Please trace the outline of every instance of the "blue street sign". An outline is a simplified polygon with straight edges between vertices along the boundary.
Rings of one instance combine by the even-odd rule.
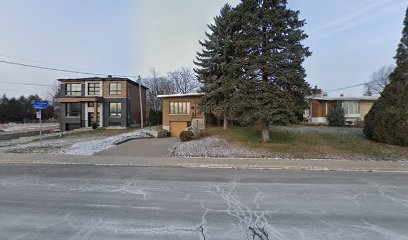
[[[46,108],[48,104],[48,101],[36,100],[33,103],[34,110],[35,109],[42,109],[42,110]]]
[[[45,105],[34,105],[34,107],[33,105],[34,109],[39,109],[43,110],[46,109],[47,106]]]

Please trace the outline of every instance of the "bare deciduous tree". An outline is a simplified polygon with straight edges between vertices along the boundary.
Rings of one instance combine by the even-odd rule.
[[[175,89],[174,85],[168,78],[168,77],[160,75],[160,74],[155,68],[151,68],[150,71],[150,76],[144,79],[143,82],[149,89],[147,95],[147,100],[148,108],[153,110],[155,111],[159,111],[162,109],[162,105],[161,100],[157,98],[157,95],[162,95],[171,94],[175,93]]]
[[[60,85],[58,81],[56,79],[50,87],[47,93],[47,98],[50,102],[50,104],[54,105],[56,103],[55,99],[59,96],[60,90]]]
[[[370,79],[370,81],[365,84],[365,93],[366,95],[379,94],[382,92],[386,85],[390,83],[389,79],[389,75],[394,71],[394,66],[383,66],[375,72],[371,74]]]
[[[174,71],[168,73],[168,76],[170,80],[174,83],[176,92],[184,94],[196,91],[200,85],[193,70],[190,68],[184,67],[182,67]]]

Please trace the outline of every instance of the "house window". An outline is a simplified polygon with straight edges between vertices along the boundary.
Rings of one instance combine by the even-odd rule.
[[[121,116],[121,103],[109,103],[109,107],[110,111],[109,110],[110,116]]]
[[[170,102],[170,114],[179,115],[189,115],[190,113],[190,102]]]
[[[81,84],[79,83],[67,83],[66,86],[65,91],[66,89],[66,95],[69,96],[81,96],[82,92],[81,91]]]
[[[110,83],[109,86],[109,94],[112,95],[121,95],[122,93],[122,88],[121,90],[122,84],[120,83]]]
[[[88,102],[88,107],[91,107],[89,108],[94,107],[94,102]]]
[[[100,93],[100,83],[88,83],[88,95],[99,95]]]
[[[358,115],[359,113],[359,106],[358,101],[343,101],[342,104],[342,106],[344,110],[346,115]]]
[[[81,108],[80,103],[66,103],[66,116],[69,117],[79,117],[80,115],[80,110]]]

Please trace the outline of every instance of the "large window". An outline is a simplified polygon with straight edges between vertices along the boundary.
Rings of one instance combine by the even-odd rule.
[[[81,84],[79,83],[67,83],[66,86],[65,91],[66,89],[66,95],[69,96],[81,96],[82,92],[81,91]]]
[[[88,95],[99,95],[100,93],[100,83],[88,83]]]
[[[179,115],[189,115],[190,113],[190,102],[170,102],[170,114]]]
[[[110,83],[109,86],[109,94],[112,95],[121,95],[122,93],[122,85],[119,81],[119,83]]]
[[[359,113],[359,106],[358,101],[343,101],[342,104],[342,106],[344,110],[346,115],[358,115]]]
[[[112,116],[121,116],[121,103],[109,103],[109,110],[110,108],[109,115]]]
[[[66,116],[69,117],[79,117],[80,115],[80,111],[81,107],[80,103],[66,103]]]

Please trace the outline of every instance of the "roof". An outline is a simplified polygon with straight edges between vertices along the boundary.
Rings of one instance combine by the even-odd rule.
[[[105,78],[99,77],[90,77],[86,78],[81,78],[63,79],[58,79],[56,80],[65,82],[70,81],[126,81],[128,82],[136,85],[139,86],[139,83],[136,82],[128,78],[110,77],[103,77]],[[149,88],[145,86],[142,83],[141,87],[145,89],[149,89]]]
[[[309,99],[311,99],[325,101],[374,101],[378,100],[379,96],[353,96],[349,97],[345,96],[341,97],[335,97],[321,96],[323,97],[315,96],[310,96],[306,98]]]
[[[161,98],[170,98],[175,97],[173,98],[178,97],[195,97],[204,96],[204,93],[188,93],[186,94],[177,94],[163,95],[159,95],[156,97]]]

